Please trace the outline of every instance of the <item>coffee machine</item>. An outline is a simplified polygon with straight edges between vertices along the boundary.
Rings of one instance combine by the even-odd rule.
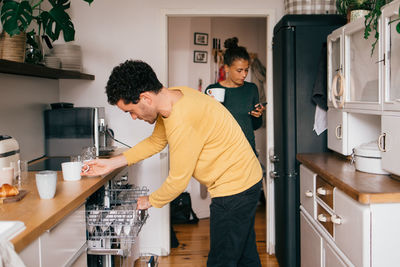
[[[45,124],[45,152],[47,157],[67,157],[80,154],[83,147],[92,146],[96,147],[96,155],[99,156],[113,151],[113,150],[105,118],[105,111],[104,107],[75,107],[73,108],[64,108],[45,110],[44,114]]]

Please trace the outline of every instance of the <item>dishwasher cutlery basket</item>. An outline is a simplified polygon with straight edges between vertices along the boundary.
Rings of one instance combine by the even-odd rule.
[[[136,207],[137,198],[141,196],[147,195],[148,191],[147,187],[134,187],[126,189],[106,189],[105,193],[107,201],[109,205],[102,206],[98,205],[87,206],[86,215],[88,254],[97,255],[115,255],[128,256],[132,245],[135,241],[143,225],[149,216],[147,210],[137,210]]]

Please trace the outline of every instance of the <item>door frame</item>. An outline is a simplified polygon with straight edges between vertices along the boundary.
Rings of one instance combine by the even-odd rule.
[[[268,103],[266,111],[266,153],[267,159],[263,159],[263,162],[266,162],[266,178],[263,182],[264,191],[266,195],[266,245],[268,254],[275,254],[275,234],[274,189],[274,182],[269,173],[273,170],[268,158],[273,152],[274,143],[273,130],[273,104],[272,55],[272,46],[273,28],[276,23],[276,9],[196,9],[161,9],[161,44],[162,48],[161,55],[161,62],[164,67],[159,76],[163,84],[168,85],[168,17],[216,17],[220,16],[239,17],[262,17],[266,18],[266,75],[266,96]]]

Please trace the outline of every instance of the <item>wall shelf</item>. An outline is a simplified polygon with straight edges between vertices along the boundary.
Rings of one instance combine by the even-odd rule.
[[[94,80],[96,76],[89,74],[83,73],[76,71],[65,70],[59,69],[49,68],[44,66],[24,63],[17,62],[5,60],[0,59],[0,73],[13,74],[18,75],[38,77],[52,79],[75,79]]]

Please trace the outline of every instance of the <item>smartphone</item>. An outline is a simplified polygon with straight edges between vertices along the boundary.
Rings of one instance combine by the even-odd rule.
[[[260,102],[262,103],[258,103],[252,111],[256,111],[256,108],[259,107],[264,106],[265,107],[267,103],[268,102]]]

